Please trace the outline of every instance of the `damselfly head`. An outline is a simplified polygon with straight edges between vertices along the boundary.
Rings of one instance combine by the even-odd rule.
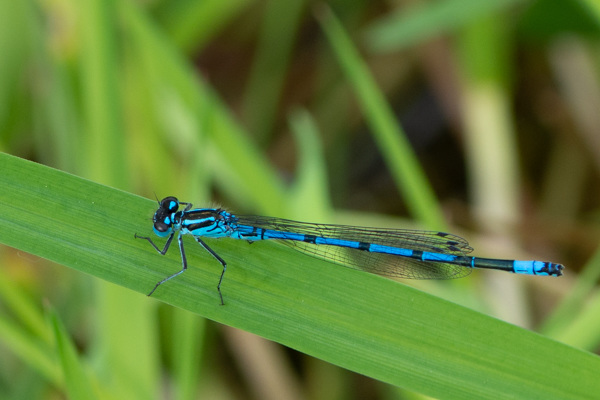
[[[161,201],[159,206],[159,210],[157,210],[157,214],[161,210],[168,213],[172,213],[177,211],[179,207],[179,202],[177,198],[172,196],[170,196],[165,198]]]

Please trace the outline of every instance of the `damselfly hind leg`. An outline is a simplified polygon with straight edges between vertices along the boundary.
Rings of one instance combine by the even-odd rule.
[[[220,277],[217,287],[218,292],[221,300],[221,305],[224,305],[223,297],[221,291],[221,284],[225,273],[227,268],[227,265],[225,261],[215,252],[207,245],[203,242],[200,238],[196,237],[196,241],[208,252],[221,264],[223,268]]]

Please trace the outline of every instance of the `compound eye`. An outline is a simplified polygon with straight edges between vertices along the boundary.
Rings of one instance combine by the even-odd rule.
[[[160,233],[166,232],[170,229],[170,225],[162,221],[156,221],[154,224],[154,229],[158,232],[162,232]]]
[[[170,196],[163,199],[160,204],[160,208],[172,213],[177,211],[179,207],[179,202],[177,198],[172,196]]]

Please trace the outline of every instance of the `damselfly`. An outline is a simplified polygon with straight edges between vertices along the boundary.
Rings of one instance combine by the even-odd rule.
[[[222,209],[204,208],[192,209],[192,204],[178,201],[176,197],[167,197],[161,200],[153,218],[155,235],[168,238],[162,250],[150,238],[135,234],[135,238],[146,239],[160,254],[165,255],[176,234],[182,259],[182,269],[157,283],[148,296],[152,295],[160,285],[181,274],[188,268],[182,237],[188,233],[223,266],[217,287],[221,302],[224,305],[221,286],[227,263],[201,239],[226,237],[245,240],[250,242],[270,239],[277,240],[305,253],[356,269],[384,276],[413,279],[446,279],[464,277],[474,268],[494,269],[529,275],[562,276],[563,265],[549,262],[494,259],[466,256],[473,250],[465,239],[455,235],[442,232],[394,229],[382,229],[351,226],[308,223],[271,217],[234,215]],[[186,207],[179,211],[180,206]]]

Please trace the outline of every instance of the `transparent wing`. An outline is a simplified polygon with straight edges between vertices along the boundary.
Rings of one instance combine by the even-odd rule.
[[[441,232],[429,231],[389,229],[358,227],[354,226],[306,223],[272,217],[252,216],[238,216],[238,224],[273,230],[298,234],[312,235],[325,238],[340,239],[436,253],[450,254],[462,256],[468,254],[473,250],[465,239],[455,235]],[[410,258],[329,245],[315,244],[299,241],[283,239],[279,241],[301,252],[355,269],[390,277],[395,277],[413,279],[447,279],[463,277],[470,273],[471,269],[457,265],[441,262],[425,262]]]

